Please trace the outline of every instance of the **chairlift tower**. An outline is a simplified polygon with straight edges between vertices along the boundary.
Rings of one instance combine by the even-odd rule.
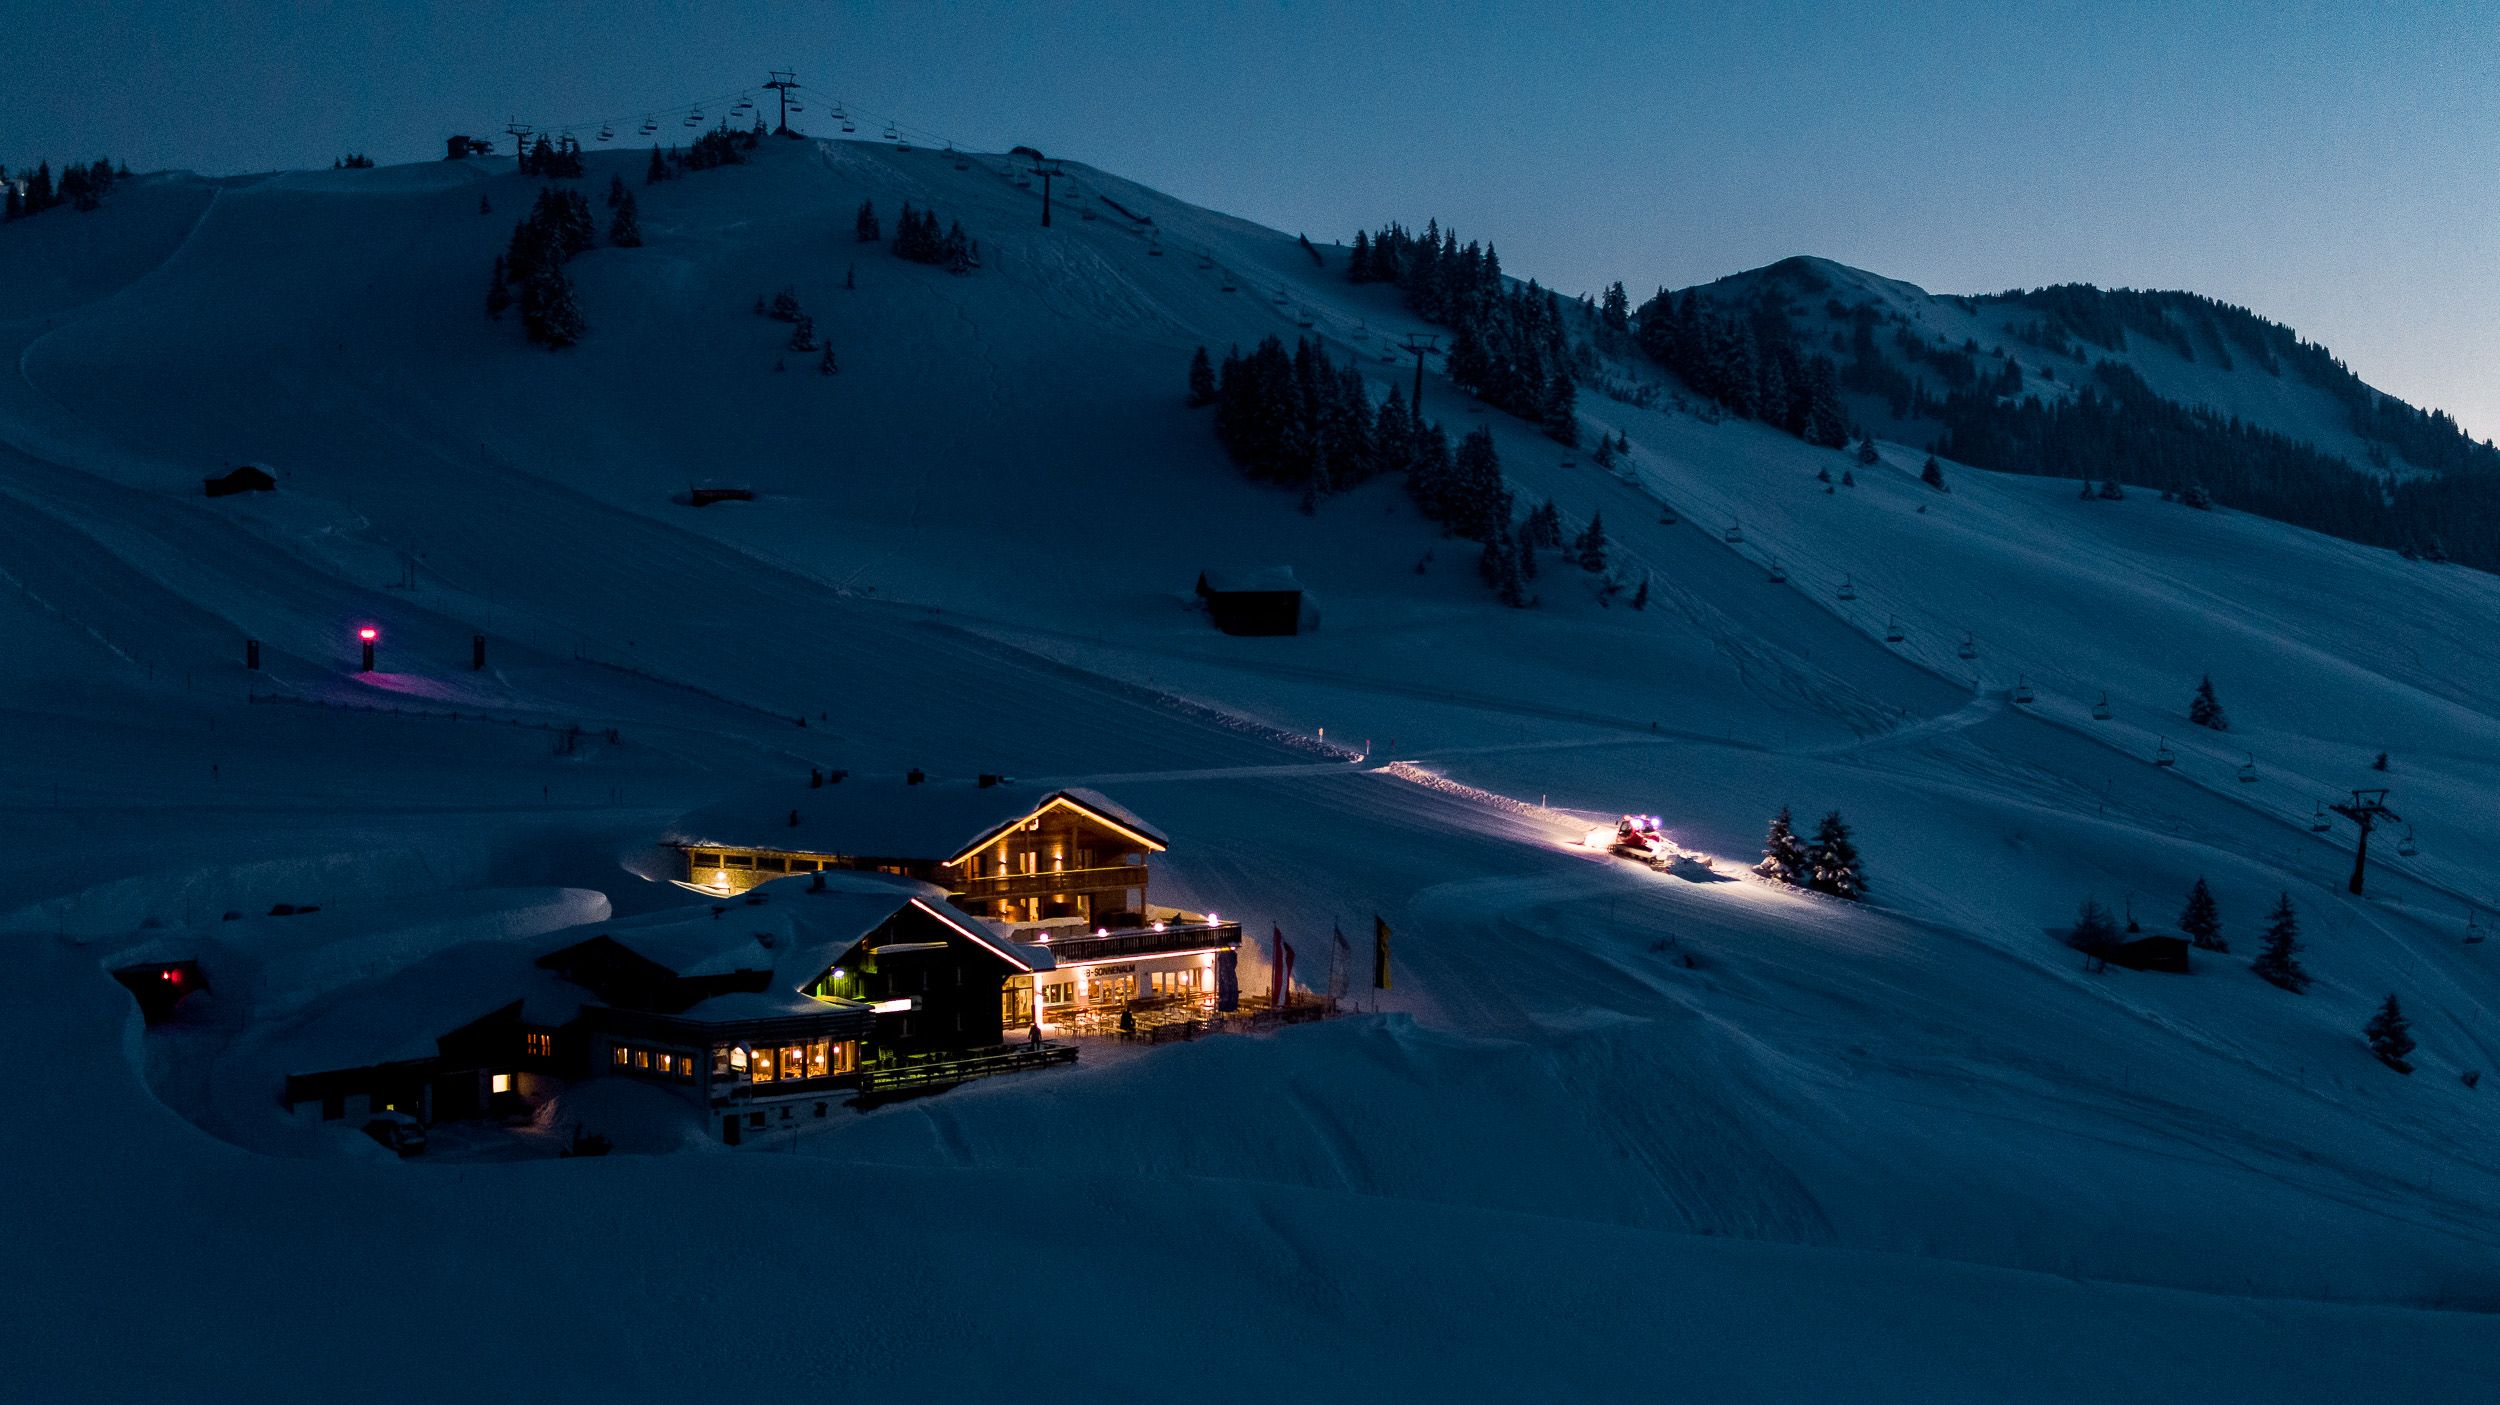
[[[1043,195],[1041,221],[1042,227],[1047,228],[1052,225],[1052,181],[1067,174],[1059,161],[1040,158],[1037,154],[1032,166],[1032,174],[1041,178]]]
[[[1410,409],[1420,423],[1424,382],[1424,358],[1426,354],[1437,351],[1438,334],[1422,333],[1408,333],[1400,349],[1415,356],[1415,383]]]
[[[516,160],[524,156],[526,141],[534,130],[527,124],[520,123],[516,118],[508,121],[505,131],[514,139]]]
[[[786,135],[789,131],[787,119],[789,111],[791,94],[801,87],[793,71],[774,70],[769,72],[769,79],[763,86],[777,91],[779,105],[778,132]]]
[[[2353,790],[2351,802],[2335,804],[2327,808],[2355,822],[2359,834],[2354,865],[2348,884],[2348,891],[2355,896],[2363,895],[2365,870],[2370,837],[2377,823],[2383,821],[2401,823],[2401,817],[2386,807],[2384,801],[2389,792],[2384,788]]]

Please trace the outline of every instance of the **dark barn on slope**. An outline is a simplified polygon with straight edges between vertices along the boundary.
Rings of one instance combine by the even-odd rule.
[[[1291,567],[1279,566],[1252,570],[1202,570],[1195,593],[1204,600],[1211,620],[1224,633],[1243,636],[1290,636],[1317,628],[1317,609],[1308,602],[1303,588]]]

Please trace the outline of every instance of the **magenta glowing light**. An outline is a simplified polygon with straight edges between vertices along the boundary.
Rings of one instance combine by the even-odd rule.
[[[357,637],[368,644],[378,639],[378,629],[370,625],[357,629]]]

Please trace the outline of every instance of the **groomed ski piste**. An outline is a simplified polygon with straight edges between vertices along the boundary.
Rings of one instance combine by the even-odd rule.
[[[487,269],[534,193],[506,159],[244,178],[140,177],[91,215],[60,211],[0,231],[0,617],[11,764],[0,770],[10,1300],[0,1343],[25,1398],[865,1397],[1664,1396],[1918,1400],[2477,1398],[2500,1360],[2500,1108],[2461,1075],[2500,1066],[2500,947],[2465,942],[2500,900],[2485,866],[2500,770],[2500,582],[2220,511],[1945,465],[1949,494],[1920,484],[1921,448],[1886,443],[1873,467],[1754,426],[1582,396],[1583,426],[1633,441],[1613,473],[1428,375],[1424,409],[1456,434],[1488,425],[1521,501],[1604,518],[1619,575],[1652,582],[1646,611],[1549,565],[1534,610],[1506,611],[1390,481],[1299,511],[1231,467],[1180,392],[1190,350],[1315,334],[1387,387],[1413,372],[1382,349],[1421,322],[1274,232],[1072,165],[1048,231],[1007,157],[769,140],[753,163],[642,186],[643,151],[594,152],[587,193],[624,174],[649,242],[573,263],[590,335],[556,355],[482,314]],[[397,1159],[347,1125],[288,1119],[271,1086],[341,1002],[439,953],[677,907],[649,850],[678,813],[813,765],[1107,787],[1180,839],[1157,887],[1291,937],[1318,986],[1333,928],[1396,931],[1396,984],[1325,1024],[1084,1059],[727,1148],[612,1088],[592,1110],[619,1150],[603,1159]],[[2181,977],[2086,969],[2054,936],[2088,894],[2166,931],[2197,876],[2218,894],[2232,948]],[[1779,806],[1848,816],[1874,886],[1861,907],[1743,878]],[[1327,612],[1313,635],[1229,639],[1189,606],[1202,567],[1291,562]],[[981,241],[981,270],[958,278],[851,239],[860,200],[933,207]],[[148,1033],[108,967],[211,950],[225,975],[197,1019]],[[2367,900],[2345,895],[2351,828],[2311,832],[2316,804],[2386,784],[2419,853],[2379,836]],[[1621,813],[1650,814],[1730,881],[1692,881],[1582,844]],[[2314,987],[2283,993],[2246,970],[2267,906],[2291,894]],[[752,303],[788,285],[843,359],[824,377]],[[2377,1063],[2358,1030],[2394,991],[2421,1041],[2410,1078]],[[271,465],[277,492],[207,501],[198,480],[241,461]],[[2184,705],[2208,673],[2234,718],[2227,735],[2190,727]],[[699,485],[751,487],[755,502],[683,507]],[[353,629],[381,630],[377,672],[357,673]]]

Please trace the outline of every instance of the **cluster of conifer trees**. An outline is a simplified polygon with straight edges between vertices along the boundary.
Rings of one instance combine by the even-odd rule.
[[[944,267],[955,273],[968,273],[979,265],[979,245],[968,237],[959,220],[941,229],[939,215],[932,209],[916,210],[906,201],[897,220],[890,248],[896,256],[915,262]],[[862,228],[873,228],[874,210],[864,203],[861,212]]]
[[[553,140],[542,132],[518,160],[518,171],[522,175],[548,179],[579,179],[585,174],[583,152],[578,140],[568,134]]]
[[[496,259],[487,302],[488,316],[497,318],[516,301],[529,339],[554,350],[577,343],[587,328],[564,264],[595,245],[596,228],[588,203],[577,188],[550,186],[541,189],[529,215],[517,225],[505,254]]]
[[[1764,421],[1815,445],[1838,448],[1848,444],[1853,429],[1840,394],[1840,374],[1829,356],[1807,352],[1783,315],[1749,315],[1747,310],[1724,308],[1689,289],[1674,295],[1662,289],[1639,308],[1635,341],[1648,356],[1680,377],[1691,389],[1718,402],[1738,417]]]
[[[1862,901],[1869,885],[1850,829],[1837,810],[1823,817],[1811,842],[1800,837],[1795,831],[1790,809],[1783,806],[1768,826],[1763,858],[1754,871],[1773,881],[1854,901]]]
[[[65,204],[78,211],[93,211],[118,180],[129,177],[129,169],[102,157],[87,165],[65,164],[56,183],[49,161],[40,162],[32,175],[10,176],[5,166],[0,166],[0,188],[5,188],[4,204],[0,210],[7,220],[26,218]]]
[[[1560,300],[1533,280],[1514,289],[1503,279],[1496,251],[1471,241],[1462,246],[1454,233],[1429,220],[1419,236],[1392,222],[1374,234],[1357,232],[1346,268],[1350,282],[1387,282],[1399,287],[1409,308],[1426,320],[1452,328],[1445,369],[1452,381],[1506,412],[1539,424],[1550,438],[1577,448],[1576,379]]]
[[[658,184],[690,172],[744,163],[744,153],[758,148],[765,131],[760,119],[755,126],[744,131],[733,131],[723,126],[703,133],[689,148],[682,150],[672,145],[664,152],[656,143],[652,148],[645,174],[645,184]]]

